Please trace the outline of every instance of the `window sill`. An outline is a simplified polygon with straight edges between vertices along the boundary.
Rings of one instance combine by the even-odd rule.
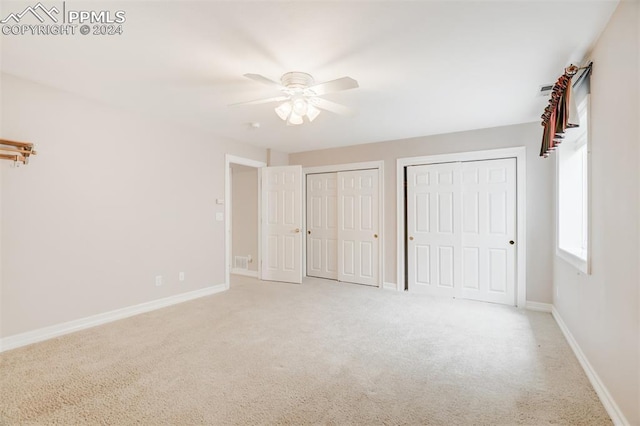
[[[558,247],[556,250],[556,255],[577,269],[581,272],[585,274],[590,274],[589,261],[578,254]]]

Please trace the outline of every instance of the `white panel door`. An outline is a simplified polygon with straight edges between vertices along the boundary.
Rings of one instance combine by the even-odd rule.
[[[511,305],[515,305],[515,246],[516,224],[516,159],[505,159],[469,162],[462,163],[461,177],[462,185],[462,266],[461,296],[465,298]]]
[[[287,166],[285,167],[267,167],[261,169],[262,184],[261,193],[262,227],[261,244],[262,280],[302,283],[302,166]]]
[[[338,214],[337,203],[337,173],[324,173],[307,175],[307,190],[306,194],[307,200],[307,275],[310,276],[331,279],[338,279],[338,237],[337,218]]]
[[[408,290],[414,292],[420,292],[435,295],[455,297],[458,290],[456,284],[459,280],[460,266],[460,163],[447,163],[407,167],[407,258]]]
[[[338,172],[338,279],[341,281],[378,286],[379,223],[378,196],[378,170],[358,170],[360,171]]]

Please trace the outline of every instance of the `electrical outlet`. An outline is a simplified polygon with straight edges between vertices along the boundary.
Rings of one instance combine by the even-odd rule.
[[[181,280],[181,282],[185,280],[185,273],[183,272],[179,272],[179,276],[178,278],[180,282]]]
[[[162,284],[162,277],[163,276],[159,275],[155,277],[155,285],[157,286],[161,286]]]

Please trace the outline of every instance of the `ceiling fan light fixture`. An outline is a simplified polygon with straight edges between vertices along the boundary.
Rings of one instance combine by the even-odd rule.
[[[303,120],[302,116],[299,115],[292,111],[287,122],[287,124],[292,125],[298,125],[303,124]]]
[[[274,109],[276,113],[282,120],[287,122],[287,125],[299,125],[304,123],[304,117],[306,116],[311,123],[320,114],[320,110],[312,105],[310,103],[307,99],[300,97],[283,103]]]
[[[292,100],[293,111],[298,115],[302,117],[303,116],[307,114],[308,107],[308,103],[307,102],[304,98],[300,97],[297,97]]]
[[[283,121],[287,121],[288,118],[291,113],[293,108],[291,103],[292,102],[288,101],[283,103],[274,109],[276,113]]]
[[[307,108],[307,114],[306,114],[310,122],[314,121],[320,113],[320,110],[317,108],[309,104]]]

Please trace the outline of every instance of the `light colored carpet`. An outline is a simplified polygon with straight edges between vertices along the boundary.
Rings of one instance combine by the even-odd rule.
[[[554,424],[579,425],[611,423],[589,382],[550,315],[478,302],[438,299],[310,278],[302,285],[267,283],[236,277],[229,291],[0,354],[0,424],[23,424],[150,424],[314,424],[535,425]]]

